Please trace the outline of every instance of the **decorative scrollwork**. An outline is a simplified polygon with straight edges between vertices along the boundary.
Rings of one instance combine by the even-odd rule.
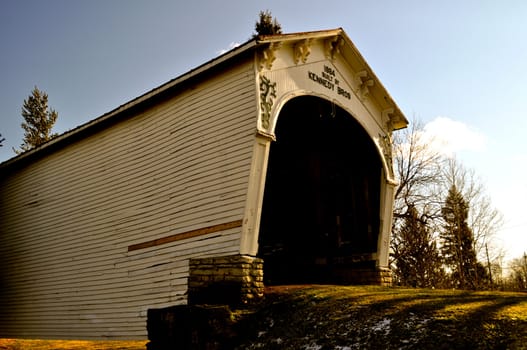
[[[385,135],[379,134],[380,145],[382,149],[383,153],[385,159],[391,176],[394,176],[393,161],[392,142],[390,134]]]
[[[271,110],[274,102],[274,98],[276,98],[276,82],[273,83],[266,77],[262,75],[260,77],[260,96],[261,118],[261,124],[263,128],[268,129],[271,115]]]

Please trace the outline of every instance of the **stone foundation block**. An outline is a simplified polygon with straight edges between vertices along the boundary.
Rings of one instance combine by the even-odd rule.
[[[190,259],[190,268],[188,282],[188,305],[209,304],[214,304],[237,305],[245,304],[262,298],[264,293],[263,274],[263,263],[262,259],[243,255],[235,255],[231,256],[194,259]]]

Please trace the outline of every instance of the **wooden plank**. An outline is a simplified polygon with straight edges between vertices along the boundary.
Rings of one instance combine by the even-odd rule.
[[[145,242],[132,245],[128,246],[128,252],[143,249],[160,245],[176,241],[190,238],[198,236],[216,232],[238,227],[242,227],[242,220],[236,220],[226,223],[224,223],[194,230],[176,234],[169,236]]]

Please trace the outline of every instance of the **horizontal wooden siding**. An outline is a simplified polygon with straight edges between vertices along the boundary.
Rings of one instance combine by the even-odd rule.
[[[221,256],[238,253],[241,227],[236,227],[128,252],[128,247],[144,242],[225,223],[242,220],[256,123],[256,101],[252,66],[248,63],[210,79],[136,116],[99,132],[42,158],[5,178],[0,189],[0,337],[61,338],[146,338],[146,310],[186,302],[188,259],[195,257]]]

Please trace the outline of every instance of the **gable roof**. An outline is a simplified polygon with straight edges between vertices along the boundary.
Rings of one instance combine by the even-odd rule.
[[[117,121],[135,109],[153,102],[158,98],[171,91],[182,86],[190,80],[198,77],[214,69],[243,55],[270,44],[280,42],[296,42],[308,39],[321,39],[335,37],[341,37],[344,41],[340,52],[346,60],[357,60],[362,67],[375,82],[373,89],[374,94],[390,106],[393,110],[392,114],[396,116],[394,125],[394,129],[404,128],[409,123],[392,98],[376,76],[360,53],[341,27],[337,29],[274,35],[258,36],[231,50],[143,94],[98,117],[64,133],[41,145],[0,163],[0,169],[4,169],[45,154],[57,147],[80,139],[86,134]]]
[[[389,93],[378,78],[354,44],[341,27],[337,29],[318,31],[263,36],[257,37],[257,45],[262,46],[277,43],[289,42],[293,44],[299,42],[311,39],[334,39],[330,42],[339,43],[338,47],[338,51],[348,63],[353,63],[355,69],[362,73],[369,80],[373,80],[374,84],[369,89],[375,100],[383,110],[389,111],[394,131],[404,128],[408,125],[408,121]]]

